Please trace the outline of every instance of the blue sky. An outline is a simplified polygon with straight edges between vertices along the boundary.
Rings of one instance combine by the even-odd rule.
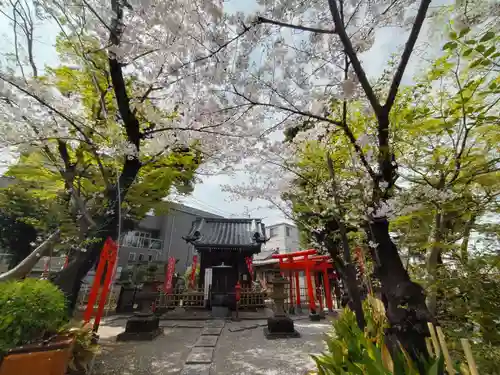
[[[263,218],[265,223],[269,225],[283,221],[288,221],[281,212],[265,208],[267,202],[229,201],[230,195],[221,191],[221,185],[228,184],[236,184],[242,179],[242,175],[224,176],[202,177],[202,183],[196,185],[193,195],[182,202],[197,208],[227,216],[244,216],[248,213],[253,217]],[[380,29],[376,34],[375,43],[372,49],[362,56],[367,74],[372,77],[379,76],[391,54],[397,51],[405,42],[407,34],[399,29]],[[47,23],[37,26],[35,37],[36,41],[34,48],[36,57],[40,66],[45,64],[52,65],[56,64],[58,60],[53,45],[59,29],[55,26]],[[255,0],[233,0],[225,2],[225,10],[230,13],[240,11],[247,13],[252,13],[259,9]],[[9,23],[4,19],[0,19],[0,51],[13,51],[13,43],[9,36],[11,32]],[[414,59],[407,72],[404,82],[410,83],[418,62]],[[2,56],[2,61],[6,57]]]

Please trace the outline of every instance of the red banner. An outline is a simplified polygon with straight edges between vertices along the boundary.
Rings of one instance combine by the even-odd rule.
[[[109,236],[105,242],[100,255],[98,267],[94,277],[93,284],[89,296],[87,307],[84,316],[84,320],[87,324],[90,320],[94,312],[94,308],[98,295],[103,274],[106,270],[105,281],[100,294],[98,308],[94,322],[94,330],[97,331],[104,308],[108,292],[110,287],[113,270],[115,266],[117,255],[117,245]]]
[[[175,270],[176,259],[174,257],[170,257],[168,261],[168,263],[165,277],[164,288],[164,293],[170,294],[172,292],[173,286],[173,277]]]
[[[192,271],[191,269],[190,284],[193,289],[195,285],[196,270],[198,257],[197,255],[196,255],[193,256]]]
[[[250,257],[246,257],[245,259],[250,276],[250,278],[253,282],[253,271],[252,258]]]

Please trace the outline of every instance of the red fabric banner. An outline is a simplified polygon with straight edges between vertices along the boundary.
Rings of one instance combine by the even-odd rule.
[[[245,259],[250,276],[251,281],[253,281],[253,262],[251,257],[246,257]]]
[[[95,305],[99,291],[102,278],[106,266],[106,273],[105,282],[100,297],[99,305],[94,324],[94,330],[98,327],[103,310],[105,302],[111,281],[112,271],[116,262],[117,252],[117,245],[109,236],[105,242],[101,252],[98,266],[93,282],[88,301],[87,308],[84,315],[84,321],[88,324],[93,314]]]
[[[164,293],[170,294],[172,291],[173,287],[172,283],[173,281],[173,277],[175,270],[175,266],[176,260],[174,257],[170,257],[168,261],[168,263],[165,277],[164,288]]]
[[[191,269],[190,284],[193,289],[194,287],[196,274],[196,270],[198,258],[197,254],[193,256],[192,271]]]

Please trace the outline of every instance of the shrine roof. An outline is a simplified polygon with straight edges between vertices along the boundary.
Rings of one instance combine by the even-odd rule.
[[[262,244],[266,242],[265,231],[265,226],[260,219],[253,219],[245,218],[241,219],[231,218],[197,218],[192,224],[189,234],[183,237],[187,242],[193,244],[197,249],[204,248],[215,248],[237,250],[251,250],[259,252]]]

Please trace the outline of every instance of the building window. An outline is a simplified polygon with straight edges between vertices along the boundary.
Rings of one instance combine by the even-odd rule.
[[[153,233],[140,231],[128,231],[122,238],[122,246],[159,250],[161,250],[162,246],[162,241],[155,236],[159,235],[159,231],[153,231]]]
[[[290,227],[286,227],[286,235],[288,238],[291,234],[290,235],[291,232]]]
[[[144,254],[140,253],[139,256],[138,261],[139,259],[139,263],[140,262],[144,260]]]
[[[134,252],[130,252],[128,258],[129,261],[135,261],[136,257],[136,253]]]
[[[277,228],[270,228],[270,237],[275,237],[277,234]]]

